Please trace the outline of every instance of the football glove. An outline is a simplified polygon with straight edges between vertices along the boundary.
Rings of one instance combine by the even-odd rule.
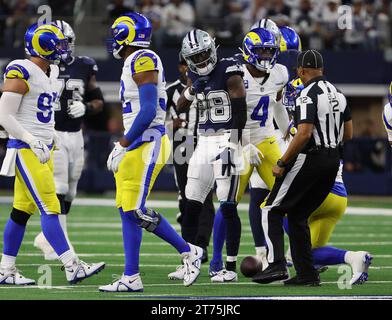
[[[108,170],[113,172],[115,173],[118,171],[119,165],[121,161],[125,155],[126,151],[126,148],[122,147],[119,142],[115,142],[114,145],[115,145],[113,149],[108,158],[107,162],[107,166]]]
[[[72,118],[78,118],[84,116],[86,112],[86,106],[83,102],[74,100],[74,101],[71,102],[68,107],[68,115]]]
[[[43,164],[49,161],[51,154],[50,156],[50,151],[48,147],[41,141],[39,140],[34,140],[30,145],[31,150],[32,150],[35,155],[39,160],[41,164]]]
[[[232,146],[228,146],[214,159],[217,160],[221,159],[222,161],[222,176],[231,176],[231,174],[235,172],[236,166],[235,160],[234,159],[234,155],[236,151],[234,147]]]
[[[247,144],[243,149],[244,154],[250,165],[254,166],[258,166],[261,164],[262,160],[264,157],[263,153],[255,146],[252,144]]]
[[[191,94],[193,94],[202,93],[204,90],[208,82],[209,78],[209,76],[202,76],[204,77],[200,77],[194,82],[193,83],[191,87]]]

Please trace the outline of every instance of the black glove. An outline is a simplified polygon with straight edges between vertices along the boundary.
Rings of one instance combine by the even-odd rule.
[[[235,171],[236,166],[234,162],[234,155],[235,151],[233,148],[227,147],[216,157],[216,160],[222,159],[222,176],[226,175],[225,174],[225,172],[228,177],[232,174],[231,173]]]
[[[207,84],[209,80],[209,76],[202,76],[204,77],[200,77],[194,82],[193,83],[191,87],[192,94],[202,93]]]

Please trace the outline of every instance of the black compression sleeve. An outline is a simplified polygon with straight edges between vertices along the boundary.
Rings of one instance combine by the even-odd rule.
[[[246,100],[245,96],[240,98],[235,98],[231,99],[232,117],[232,128],[238,130],[238,136],[240,139],[242,135],[242,131],[245,126],[247,119],[247,107]]]
[[[98,87],[96,87],[96,88],[92,90],[87,92],[85,98],[86,101],[89,102],[93,100],[100,100],[104,101],[104,98],[101,89]]]

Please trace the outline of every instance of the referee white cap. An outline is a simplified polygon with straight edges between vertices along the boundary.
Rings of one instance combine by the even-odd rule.
[[[313,50],[309,50],[301,52],[298,56],[297,61],[297,67],[310,68],[316,69],[323,68],[323,59],[321,54],[316,50],[311,49]]]

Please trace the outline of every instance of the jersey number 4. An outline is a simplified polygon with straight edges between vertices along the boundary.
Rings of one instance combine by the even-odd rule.
[[[257,105],[253,111],[250,117],[252,120],[259,121],[260,123],[260,127],[264,127],[268,118],[269,98],[269,96],[262,96]],[[261,114],[260,112],[261,109]]]

